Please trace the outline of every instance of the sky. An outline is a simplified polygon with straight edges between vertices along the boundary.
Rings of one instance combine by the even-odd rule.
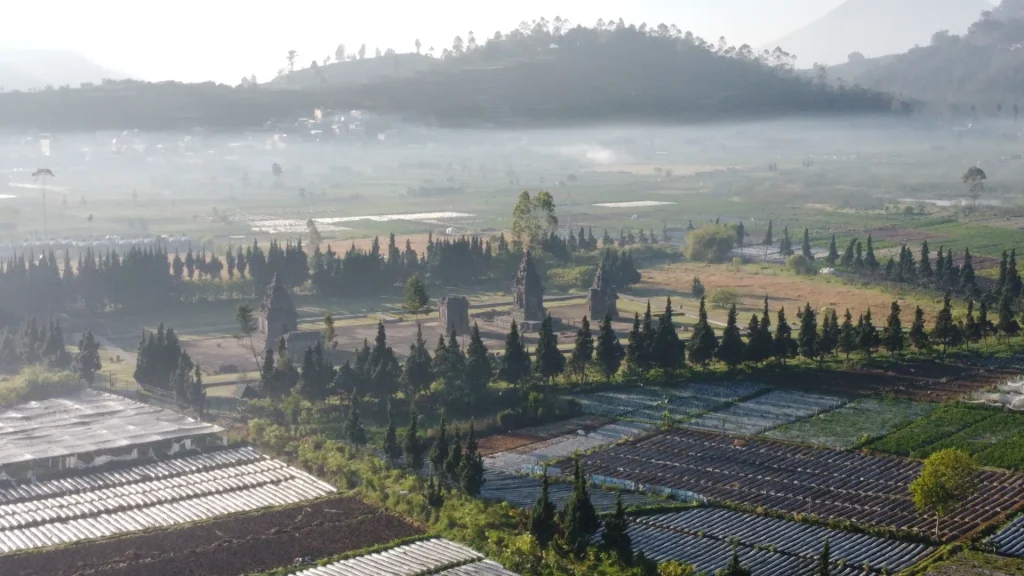
[[[371,55],[375,48],[412,51],[415,38],[439,51],[471,29],[479,40],[513,29],[522,21],[560,16],[574,23],[593,24],[599,18],[623,18],[627,23],[674,24],[712,41],[724,35],[732,44],[758,46],[773,41],[825,14],[843,0],[580,0],[504,0],[365,1],[297,0],[275,3],[246,0],[177,0],[171,3],[131,0],[13,0],[5,3],[0,24],[0,47],[74,50],[105,67],[147,80],[214,81],[237,84],[241,77],[255,74],[260,81],[267,80],[286,64],[287,50],[296,49],[303,67],[332,53],[340,42],[353,51],[365,42]]]

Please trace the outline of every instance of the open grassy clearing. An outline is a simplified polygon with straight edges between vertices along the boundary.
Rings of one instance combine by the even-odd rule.
[[[917,402],[897,399],[863,398],[836,410],[817,415],[809,419],[785,425],[765,433],[765,436],[775,439],[792,441],[843,449],[853,448],[864,444],[871,439],[883,435],[928,415],[938,408],[938,404]]]

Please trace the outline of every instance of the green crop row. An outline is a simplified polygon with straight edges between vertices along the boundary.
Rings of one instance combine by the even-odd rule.
[[[979,454],[1015,438],[1024,432],[1024,415],[1013,413],[998,413],[958,433],[917,452],[920,457],[925,457],[937,451],[948,448],[957,448],[972,454]]]
[[[879,451],[906,456],[919,457],[930,454],[929,447],[998,414],[994,409],[982,407],[947,405],[936,410],[929,416],[915,422],[904,428],[886,436],[868,446]]]

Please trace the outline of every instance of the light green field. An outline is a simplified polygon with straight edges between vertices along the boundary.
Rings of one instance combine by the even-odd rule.
[[[809,419],[782,426],[764,433],[770,438],[785,440],[843,449],[853,448],[864,444],[870,440],[902,427],[928,415],[937,408],[937,404],[895,399],[863,398],[834,411],[824,413]]]

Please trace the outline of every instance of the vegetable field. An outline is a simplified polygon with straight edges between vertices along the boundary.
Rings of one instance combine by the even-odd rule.
[[[622,391],[582,394],[572,397],[580,403],[584,411],[590,414],[619,417],[652,422],[661,422],[666,412],[674,419],[684,419],[693,417],[702,413],[718,409],[738,400],[753,395],[764,389],[764,385],[754,382],[734,382],[730,383],[692,383],[673,388],[644,388]]]
[[[791,422],[837,409],[845,403],[844,399],[836,397],[789,390],[775,390],[749,400],[730,405],[722,410],[705,414],[685,424],[690,427],[723,432],[750,435],[757,434]]]
[[[905,426],[932,413],[940,405],[899,399],[887,400],[875,398],[860,399],[834,411],[824,413],[808,419],[781,426],[765,433],[767,437],[780,440],[793,441],[841,449],[854,448],[869,440]]]
[[[776,519],[762,517],[716,508],[699,508],[675,513],[639,517],[634,520],[637,524],[681,534],[726,542],[733,540],[748,548],[767,548],[782,555],[812,560],[816,558],[826,537],[830,539],[831,561],[835,566],[846,565],[862,568],[866,565],[879,572],[884,567],[892,573],[911,566],[934,551],[934,548],[920,544],[906,543]]]
[[[488,471],[485,475],[486,481],[479,496],[487,500],[506,502],[519,508],[530,508],[536,503],[541,491],[541,480],[531,477]],[[600,514],[614,510],[617,494],[595,488],[590,491],[592,504]],[[549,496],[552,502],[560,510],[572,495],[572,485],[552,483],[549,487]],[[650,506],[665,502],[658,499],[635,493],[622,493],[624,506]]]
[[[173,575],[178,576],[234,576],[273,569],[290,564],[297,558],[320,558],[379,545],[420,534],[420,529],[395,516],[383,513],[358,500],[347,498],[332,498],[285,508],[233,517],[92,543],[86,546],[67,546],[25,554],[0,557],[0,571],[6,576],[68,576],[82,574],[105,576]]]
[[[758,439],[745,439],[699,431],[676,429],[587,456],[585,462],[589,473],[647,486],[692,492],[714,501],[741,504],[789,513],[796,513],[848,521],[870,526],[931,533],[935,527],[934,515],[919,513],[914,507],[908,487],[921,471],[921,462],[787,444]],[[1020,506],[1024,500],[1024,476],[1010,473],[985,471],[979,475],[979,487],[960,510],[943,518],[939,526],[939,538],[946,540],[961,536]]]
[[[990,539],[999,553],[1017,557],[1024,558],[1024,516],[1019,516],[1011,523]]]
[[[567,458],[578,452],[584,452],[636,436],[653,429],[654,425],[632,422],[617,422],[600,427],[588,433],[572,433],[531,444],[509,451],[492,454],[483,460],[486,470],[497,470],[514,473],[526,472],[531,467],[539,466],[549,461]]]
[[[948,448],[957,448],[976,456],[981,465],[1019,470],[1024,468],[1024,414],[1012,413],[989,407],[962,405],[947,405],[941,407],[926,417],[871,444],[871,448],[879,451],[919,458],[924,458],[937,451]]]

